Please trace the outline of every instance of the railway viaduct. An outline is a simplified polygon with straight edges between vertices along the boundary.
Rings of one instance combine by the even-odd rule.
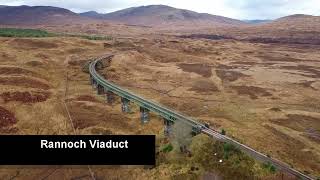
[[[229,143],[237,147],[250,156],[255,159],[262,162],[266,163],[270,163],[274,165],[277,169],[282,170],[299,178],[300,179],[312,180],[313,178],[302,173],[292,168],[288,165],[276,159],[274,159],[247,146],[238,142],[227,136],[221,134],[217,131],[208,127],[192,118],[170,109],[159,104],[155,102],[148,100],[129,91],[120,87],[117,85],[108,81],[101,76],[97,71],[97,69],[101,69],[105,66],[103,62],[104,60],[111,61],[113,55],[106,56],[100,57],[91,61],[87,65],[88,70],[89,68],[90,80],[93,88],[97,90],[98,95],[105,95],[107,104],[113,104],[115,100],[115,96],[121,96],[121,106],[122,112],[126,113],[130,112],[130,103],[136,103],[140,108],[140,118],[142,123],[147,123],[149,120],[149,113],[153,112],[157,114],[163,118],[165,128],[164,129],[164,133],[169,136],[173,124],[177,121],[181,121],[191,126],[192,128],[193,134],[203,133],[219,141]]]

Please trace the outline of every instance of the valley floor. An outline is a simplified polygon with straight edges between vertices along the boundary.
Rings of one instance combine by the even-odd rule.
[[[228,135],[262,152],[285,162],[307,174],[320,175],[320,46],[310,45],[259,44],[229,40],[186,39],[168,36],[156,37],[119,39],[106,46],[103,41],[91,41],[78,38],[60,38],[56,37],[35,39],[29,38],[0,38],[0,116],[6,117],[7,121],[0,122],[0,134],[156,134],[162,137],[163,125],[161,119],[152,113],[150,124],[141,125],[139,118],[138,107],[134,106],[132,114],[122,114],[118,98],[114,106],[107,105],[104,98],[97,96],[89,83],[88,74],[82,71],[82,67],[89,58],[110,54],[116,54],[109,66],[101,72],[106,78],[136,93],[189,115],[218,129],[225,129]],[[68,167],[32,168],[32,172],[27,168],[4,168],[0,170],[0,179],[55,179],[59,178],[70,179],[90,179],[90,172],[87,167]],[[166,165],[162,170],[146,170],[142,168],[91,167],[98,177],[119,179],[129,177],[145,179],[171,178],[169,169]],[[71,120],[75,129],[70,125]]]

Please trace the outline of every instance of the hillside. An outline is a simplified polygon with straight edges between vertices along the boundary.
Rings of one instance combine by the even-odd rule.
[[[296,15],[292,15],[280,18],[270,23],[269,26],[273,28],[282,29],[301,30],[307,31],[320,30],[320,16],[315,16],[299,14],[294,14]]]
[[[82,13],[81,15],[88,17],[102,18],[108,20],[120,22],[133,25],[154,26],[168,26],[172,25],[177,26],[205,26],[207,27],[215,25],[240,25],[245,23],[239,20],[232,19],[220,16],[212,15],[203,13],[199,13],[187,10],[181,9],[177,9],[169,6],[159,5],[151,5],[149,6],[145,6],[135,7],[129,8],[111,13],[105,14],[104,15],[93,12]]]
[[[293,44],[307,44],[320,45],[320,16],[316,16],[306,15],[297,14],[284,17],[269,22],[258,24],[252,24],[243,26],[231,27],[224,27],[216,29],[209,29],[206,31],[197,32],[196,34],[191,37],[204,37],[208,39],[213,38],[217,35],[221,38],[229,38],[248,41],[256,43],[270,43]],[[207,34],[204,36],[200,34],[202,34]]]
[[[101,14],[95,11],[87,11],[89,12],[79,13],[80,16],[92,18],[103,19],[104,18],[104,14]]]
[[[0,24],[5,25],[25,25],[48,24],[65,23],[72,22],[78,22],[85,21],[87,18],[82,17],[75,13],[69,10],[61,8],[56,7],[44,6],[1,6],[0,9]]]

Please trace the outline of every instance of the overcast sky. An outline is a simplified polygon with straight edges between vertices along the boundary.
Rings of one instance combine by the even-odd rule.
[[[114,11],[134,6],[157,4],[167,5],[179,8],[187,9],[199,12],[225,16],[238,19],[273,19],[294,14],[299,14],[320,15],[320,0],[0,0],[0,5],[41,5],[54,6],[66,8],[76,12],[81,12],[93,10],[101,13],[105,13]]]

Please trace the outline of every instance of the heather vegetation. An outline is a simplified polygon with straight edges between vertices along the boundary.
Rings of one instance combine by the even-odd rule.
[[[270,164],[262,164],[256,161],[231,144],[216,141],[205,135],[201,134],[192,138],[188,146],[184,146],[187,144],[179,144],[186,148],[186,149],[177,146],[175,141],[173,138],[173,146],[170,144],[164,144],[159,146],[158,161],[158,165],[161,167],[168,164],[169,168],[177,169],[181,169],[181,171],[172,173],[171,177],[180,179],[185,178],[189,179],[196,178],[200,178],[203,176],[213,176],[225,179],[258,179],[266,177],[275,176],[276,174],[276,168]]]
[[[54,35],[50,33],[49,33],[46,31],[34,29],[24,29],[6,28],[0,28],[0,37],[48,37]]]
[[[191,162],[199,164],[206,172],[213,172],[217,173],[221,176],[226,179],[233,179],[237,176],[237,179],[253,179],[259,177],[263,172],[262,167],[250,157],[242,152],[237,148],[231,144],[214,141],[210,138],[204,135],[199,135],[194,138],[190,147],[192,154]]]
[[[89,40],[110,40],[113,38],[110,36],[106,36],[92,35],[74,34],[55,33],[48,32],[44,30],[36,29],[27,29],[9,28],[0,28],[0,37],[31,37],[35,38],[52,37],[60,36],[65,37],[78,37]]]

